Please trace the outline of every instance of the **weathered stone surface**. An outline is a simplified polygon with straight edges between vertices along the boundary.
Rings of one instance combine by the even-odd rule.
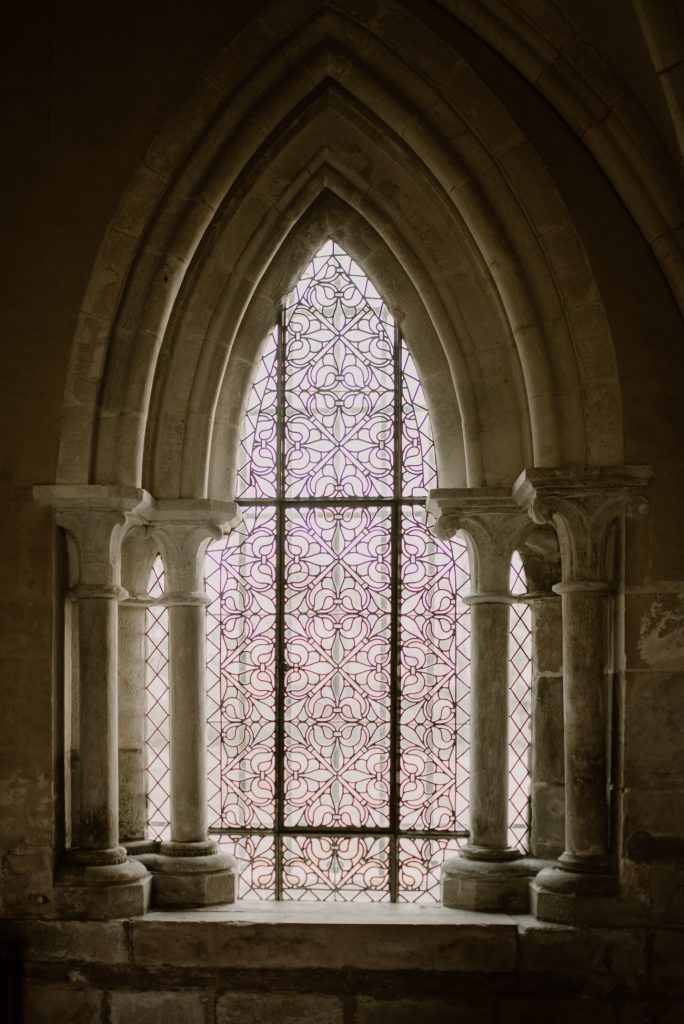
[[[649,966],[652,973],[659,977],[676,979],[684,985],[684,930],[661,930],[654,936],[650,952]]]
[[[87,989],[30,982],[26,986],[24,994],[24,1019],[27,1024],[100,1024],[104,993],[95,989]]]
[[[625,1003],[621,1011],[620,1024],[680,1024],[684,1018],[684,1000],[677,1002],[666,999],[649,999],[645,998],[640,1000],[631,1000]]]
[[[244,993],[226,993],[218,998],[216,1009],[216,1024],[265,1024],[265,1022],[277,1022],[281,1024],[344,1024],[344,1016],[342,1004],[338,998],[326,995],[311,995],[268,993]]]
[[[209,1013],[209,1007],[213,999],[213,994],[199,991],[132,991],[118,990],[111,993],[110,1024],[206,1024]]]
[[[236,904],[236,909],[186,913],[151,914],[130,923],[134,963],[144,966],[164,965],[247,968],[353,968],[361,970],[393,970],[408,965],[417,970],[460,971],[479,970],[510,971],[515,965],[517,929],[513,920],[502,915],[473,914],[439,907],[399,905],[372,908],[372,917],[367,906],[339,905],[333,909],[321,906]]]
[[[618,1007],[613,1003],[595,1001],[589,998],[580,998],[572,1000],[548,998],[535,996],[516,999],[503,999],[499,1005],[499,1019],[506,1024],[532,1024],[532,1022],[547,1022],[555,1024],[618,1024]]]
[[[201,869],[203,860],[209,858],[186,858],[197,862],[198,870],[192,873],[169,874],[158,872],[154,872],[154,905],[161,908],[200,907],[234,902],[236,890],[236,871],[232,866],[225,870],[203,873]]]
[[[494,1020],[492,1006],[489,1000],[439,999],[434,998],[414,999],[381,1000],[361,996],[357,1001],[356,1008],[355,1024],[423,1024],[489,1024]]]
[[[625,673],[625,754],[624,777],[626,786],[659,789],[665,782],[669,788],[677,783],[684,788],[684,683],[684,671],[660,672],[637,671]]]
[[[524,971],[572,973],[584,974],[594,972],[614,975],[624,978],[632,978],[646,974],[646,931],[642,929],[587,930],[537,922],[520,924],[520,969]]]
[[[445,907],[461,908],[467,910],[512,913],[526,913],[529,909],[530,900],[529,885],[531,880],[545,864],[526,858],[502,862],[473,859],[457,856],[446,861],[442,867],[441,878],[442,901]]]
[[[20,931],[27,959],[38,961],[58,961],[71,960],[92,963],[112,964],[126,962],[128,955],[124,923],[120,921],[54,921],[46,922],[36,921],[24,925]]]

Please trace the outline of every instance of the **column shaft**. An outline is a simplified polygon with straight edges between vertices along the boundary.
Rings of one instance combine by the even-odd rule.
[[[206,779],[205,618],[205,605],[176,605],[169,608],[170,654],[171,823],[172,841],[177,842],[201,842],[207,839],[207,810]]]
[[[531,851],[535,856],[554,859],[563,852],[565,837],[564,749],[562,654],[562,621],[561,598],[550,593],[530,599],[533,615],[532,737],[531,761]]]
[[[563,650],[564,658],[564,712],[566,800],[566,850],[561,860],[572,865],[585,861],[607,862],[609,847],[609,830],[606,698],[604,619],[604,593],[591,590],[573,590],[562,594],[564,626]]]
[[[146,804],[145,711],[146,607],[138,605],[123,603],[119,609],[119,801],[120,807],[119,828],[122,841],[142,841],[145,837],[147,813]]]
[[[117,710],[117,600],[104,597],[80,599],[78,603],[79,627],[79,687],[80,805],[79,846],[85,850],[102,850],[115,848],[118,844],[117,742],[116,728]]]
[[[509,608],[507,603],[478,603],[471,606],[471,737],[470,770],[471,830],[469,846],[475,850],[485,849],[494,853],[507,849],[508,817],[508,639]]]

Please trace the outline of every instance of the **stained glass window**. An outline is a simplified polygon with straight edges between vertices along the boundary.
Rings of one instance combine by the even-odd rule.
[[[209,806],[210,832],[239,860],[240,898],[300,900],[437,901],[441,863],[467,841],[469,749],[469,609],[463,598],[469,591],[468,555],[462,541],[439,541],[430,530],[424,500],[437,481],[434,448],[427,407],[412,357],[383,300],[364,273],[334,241],[319,249],[284,302],[280,321],[265,343],[246,408],[236,479],[236,497],[243,509],[243,526],[210,548],[206,564]],[[516,618],[519,651],[512,650],[511,780],[511,829],[517,846],[526,827],[528,697],[522,694],[530,673],[523,627]],[[155,747],[149,771],[166,759],[164,722],[154,680],[163,678],[165,649],[151,620],[148,675]],[[151,775],[151,831],[163,832],[164,776]]]
[[[242,896],[311,900],[436,900],[440,862],[467,838],[469,649],[468,606],[460,601],[470,585],[465,545],[438,541],[430,531],[424,506],[427,491],[436,485],[435,456],[427,408],[413,360],[385,304],[365,274],[335,242],[328,242],[314,257],[284,302],[281,321],[267,341],[246,410],[235,492],[246,517],[241,531],[212,547],[208,557],[209,622],[210,828],[240,861]]]

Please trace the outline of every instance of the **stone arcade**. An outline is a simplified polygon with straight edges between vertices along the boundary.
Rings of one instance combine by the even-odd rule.
[[[106,10],[84,4],[13,13],[6,72],[14,101],[7,121],[16,167],[7,158],[2,514],[4,534],[0,828],[3,1009],[8,1021],[196,1024],[575,1021],[624,1023],[684,1020],[684,583],[682,418],[684,12],[677,0],[590,3],[586,0],[306,0],[180,4],[152,2]],[[442,867],[442,904],[235,903],[237,865],[207,834],[204,557],[209,542],[235,529],[234,477],[244,405],[261,349],[284,296],[314,251],[332,237],[362,266],[382,294],[410,347],[429,405],[440,481],[428,498],[439,537],[464,537],[471,557],[472,719],[470,835],[466,845]],[[533,722],[530,854],[509,848],[507,836],[507,649],[511,552],[522,555],[533,618]],[[171,701],[171,839],[158,846],[145,835],[144,638],[147,581],[157,552],[165,562]]]

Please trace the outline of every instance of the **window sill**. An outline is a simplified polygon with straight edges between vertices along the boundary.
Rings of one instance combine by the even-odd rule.
[[[154,911],[130,921],[130,934],[134,961],[141,966],[215,967],[284,969],[307,968],[365,970],[430,970],[515,971],[519,928],[537,924],[533,917],[478,913],[448,909],[439,905],[310,903],[239,901],[235,904],[185,911]]]

